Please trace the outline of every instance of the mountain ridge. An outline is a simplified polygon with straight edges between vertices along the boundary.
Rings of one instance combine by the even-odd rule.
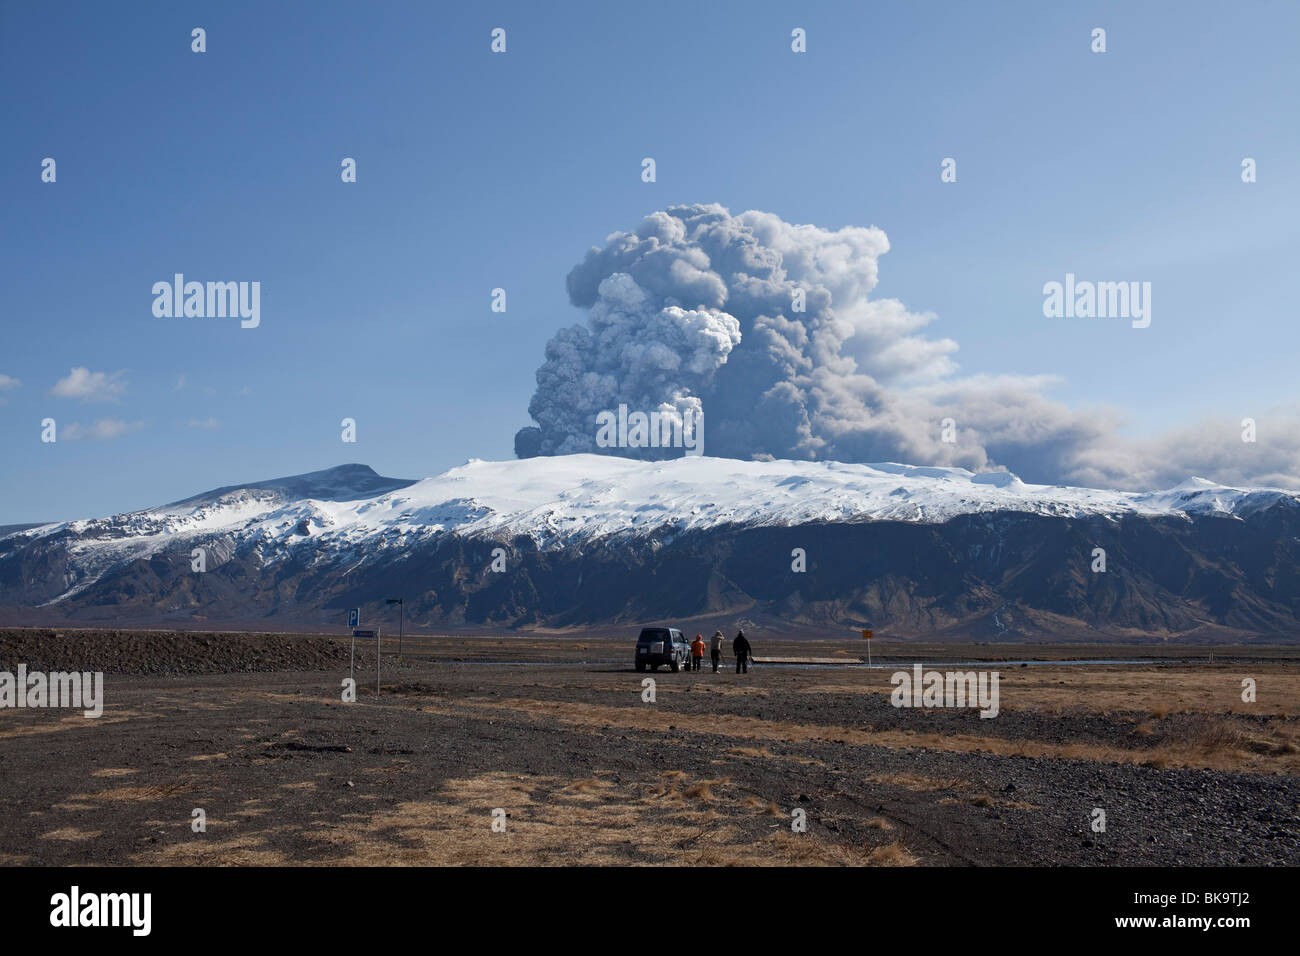
[[[415,627],[574,627],[651,618],[746,614],[790,626],[834,626],[849,621],[900,633],[1041,637],[1043,633],[1168,636],[1207,634],[1277,640],[1300,633],[1300,496],[1276,489],[1234,489],[1198,478],[1158,492],[1135,493],[1026,484],[1010,473],[920,466],[690,458],[651,462],[590,454],[503,462],[469,461],[430,479],[389,479],[355,463],[296,476],[222,487],[145,511],[52,524],[0,535],[0,609],[11,619],[84,620],[111,614],[140,624],[197,619],[331,621],[347,606],[369,605],[401,589]],[[1090,570],[1098,546],[1106,551],[1107,571]],[[203,551],[205,571],[191,570],[195,552]],[[792,570],[802,547],[807,568]],[[498,552],[505,571],[491,570]]]

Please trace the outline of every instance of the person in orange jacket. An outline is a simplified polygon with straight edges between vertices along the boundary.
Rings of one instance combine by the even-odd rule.
[[[702,661],[705,653],[706,646],[701,634],[697,634],[695,639],[691,646],[692,654],[692,670],[697,671],[701,670]]]

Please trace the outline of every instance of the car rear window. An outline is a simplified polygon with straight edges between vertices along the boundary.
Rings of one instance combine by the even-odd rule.
[[[669,631],[666,629],[645,629],[641,633],[638,639],[638,643],[648,643],[660,641],[665,641],[669,639]]]

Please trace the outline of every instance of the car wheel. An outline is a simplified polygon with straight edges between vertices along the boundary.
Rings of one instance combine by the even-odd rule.
[[[637,672],[644,672],[646,665],[642,662],[636,662],[635,667]]]
[[[670,666],[672,673],[677,673],[679,670],[679,663],[674,660]]]

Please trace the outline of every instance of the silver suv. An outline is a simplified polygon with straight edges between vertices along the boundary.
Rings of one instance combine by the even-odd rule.
[[[664,627],[643,628],[638,638],[635,655],[635,666],[637,671],[657,670],[660,665],[667,664],[674,673],[689,665],[690,657],[690,644],[680,630]]]

